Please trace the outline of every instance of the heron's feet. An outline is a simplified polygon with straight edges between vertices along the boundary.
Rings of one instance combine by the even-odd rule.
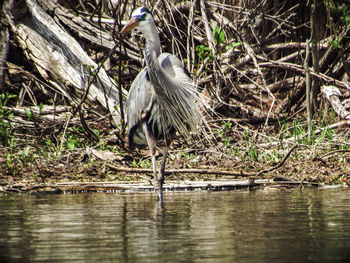
[[[156,193],[158,196],[160,202],[164,201],[163,200],[163,187],[164,179],[154,179],[154,189]]]

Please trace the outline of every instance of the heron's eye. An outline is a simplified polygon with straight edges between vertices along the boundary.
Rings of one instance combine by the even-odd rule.
[[[147,13],[143,13],[139,16],[140,20],[145,20]]]

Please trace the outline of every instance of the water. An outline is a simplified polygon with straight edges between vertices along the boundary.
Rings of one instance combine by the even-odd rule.
[[[342,190],[268,190],[262,191],[194,192],[165,193],[164,205],[160,207],[154,194],[150,193],[101,193],[50,195],[0,195],[0,262],[231,262],[350,262],[350,192]]]

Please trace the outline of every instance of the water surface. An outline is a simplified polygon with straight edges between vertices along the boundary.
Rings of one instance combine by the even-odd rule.
[[[165,193],[164,205],[160,207],[155,195],[151,193],[101,193],[50,195],[0,195],[0,262],[350,262],[350,192],[342,190],[264,190],[262,191],[192,192]]]

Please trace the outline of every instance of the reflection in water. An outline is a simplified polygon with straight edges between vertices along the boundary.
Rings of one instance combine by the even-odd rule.
[[[101,193],[54,195],[0,195],[0,262],[24,262],[35,261],[58,262],[183,262],[232,262],[292,262],[319,261],[344,262],[350,255],[350,196],[348,191],[293,190],[291,191],[260,191],[165,193],[163,208],[157,201],[156,196],[151,193],[117,193],[113,194]]]

